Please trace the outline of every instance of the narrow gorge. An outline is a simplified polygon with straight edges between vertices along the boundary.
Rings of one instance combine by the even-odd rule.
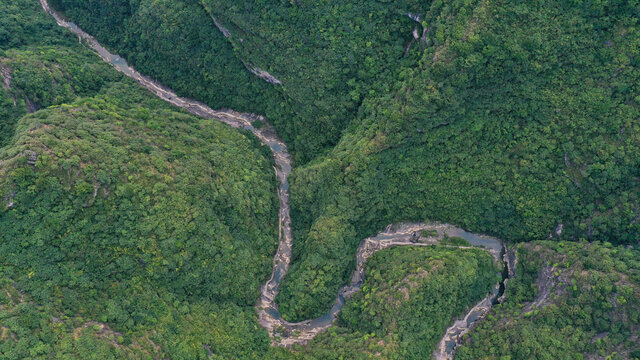
[[[338,291],[331,310],[321,317],[296,323],[286,322],[280,314],[275,300],[282,280],[286,275],[291,262],[293,239],[290,214],[288,177],[292,168],[292,161],[286,145],[277,135],[274,129],[263,116],[236,112],[228,109],[216,110],[198,101],[180,97],[172,90],[152,79],[139,73],[122,58],[108,51],[92,36],[86,33],[75,24],[65,20],[49,6],[46,0],[40,0],[41,7],[55,19],[58,24],[74,33],[80,40],[96,51],[101,58],[120,72],[133,79],[158,97],[194,115],[218,120],[232,127],[251,131],[262,143],[270,148],[275,160],[275,173],[279,182],[278,193],[279,203],[279,241],[277,251],[274,256],[271,276],[261,289],[261,296],[256,307],[260,324],[270,333],[272,345],[287,346],[306,343],[319,333],[328,329],[335,321],[346,300],[363,286],[366,260],[377,251],[397,246],[436,246],[444,237],[461,237],[473,246],[483,248],[491,254],[497,263],[504,264],[502,283],[497,283],[491,292],[450,327],[442,339],[434,356],[438,359],[451,359],[462,336],[487,314],[493,304],[503,300],[507,279],[514,276],[515,256],[500,239],[470,233],[452,225],[436,223],[410,223],[392,224],[379,234],[362,240],[356,254],[356,267],[351,276],[351,280]],[[263,77],[262,71],[252,71],[258,76]],[[471,248],[468,246],[454,246],[461,249]],[[225,32],[216,21],[216,26]],[[277,79],[270,82],[279,84]],[[254,126],[258,121],[261,126]]]

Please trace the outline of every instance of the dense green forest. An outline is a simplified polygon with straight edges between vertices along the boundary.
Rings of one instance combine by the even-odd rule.
[[[41,11],[37,3],[13,2],[3,3],[0,9],[0,18],[4,19],[0,25],[0,147],[8,144],[15,131],[15,126],[19,118],[38,109],[72,100],[78,96],[89,96],[94,94],[105,84],[115,80],[117,76],[105,63],[95,61],[95,56],[88,52],[84,52],[71,56],[72,52],[65,47],[74,43],[74,39],[48,19],[40,14]],[[27,22],[21,21],[28,18]]]
[[[434,45],[425,50],[419,66],[404,69],[390,94],[365,99],[356,119],[331,153],[295,170],[291,179],[293,224],[295,228],[294,263],[277,301],[287,318],[297,320],[324,313],[351,269],[354,250],[360,240],[394,221],[436,219],[512,241],[543,239],[552,236],[570,240],[605,240],[617,244],[638,244],[640,221],[640,156],[640,87],[640,32],[636,31],[640,8],[636,2],[606,1],[578,7],[568,2],[484,1],[446,2],[434,1],[424,20],[432,27]],[[331,246],[331,254],[319,250]]]
[[[509,282],[509,290],[506,302],[494,307],[487,320],[467,336],[465,343],[457,352],[456,359],[584,359],[588,358],[625,359],[640,359],[640,252],[636,249],[630,249],[608,243],[563,242],[541,241],[519,245],[516,277]]]
[[[201,0],[208,12],[231,33],[229,39],[243,60],[267,70],[283,83],[282,90],[298,116],[281,131],[296,152],[297,160],[306,161],[323,152],[328,145],[335,145],[340,138],[342,130],[349,124],[364,99],[384,94],[385,90],[373,87],[376,82],[393,80],[401,66],[415,64],[418,58],[418,51],[405,54],[406,45],[413,39],[412,32],[416,26],[422,35],[422,26],[404,14],[410,12],[423,16],[421,1],[409,0],[379,1],[347,0],[331,0],[318,2],[266,1],[221,1]],[[421,45],[417,42],[413,49],[419,49]]]
[[[493,259],[486,251],[477,249],[462,250],[445,247],[421,248],[402,247],[376,253],[367,263],[366,279],[362,291],[355,294],[353,298],[341,312],[338,325],[314,340],[304,353],[319,359],[367,359],[372,357],[388,359],[425,359],[430,357],[446,329],[467,307],[485,297],[497,280],[497,271]]]
[[[211,19],[196,1],[172,0],[159,1],[97,0],[82,1],[66,0],[52,0],[50,5],[62,11],[86,31],[95,36],[103,45],[113,49],[143,74],[156,78],[184,96],[201,100],[216,108],[231,108],[240,111],[264,113],[267,106],[286,109],[286,102],[270,85],[249,73],[234,54],[232,47],[213,24]]]
[[[214,107],[233,107],[238,110],[263,113],[272,121],[298,161],[308,161],[339,141],[342,131],[356,114],[363,99],[385,90],[376,90],[371,85],[380,79],[391,78],[403,64],[414,64],[418,58],[417,51],[405,55],[405,46],[413,37],[411,33],[415,26],[421,27],[403,13],[410,10],[421,12],[417,1],[325,1],[312,6],[286,1],[262,2],[242,1],[131,1],[125,0],[99,1],[53,0],[51,4],[127,59],[141,72],[153,76],[180,93],[206,102]],[[244,64],[266,70],[283,83],[273,87],[244,69]],[[221,25],[227,27],[232,34],[228,39],[215,27],[210,15],[214,15]]]
[[[267,278],[277,241],[277,198],[270,151],[247,133],[229,128],[214,120],[195,118],[167,105],[112,69],[44,13],[37,2],[22,0],[0,6],[3,34],[0,60],[5,87],[0,90],[3,131],[0,158],[0,272],[2,287],[0,303],[0,357],[4,359],[76,359],[163,358],[182,359],[207,358],[211,348],[217,358],[256,358],[268,348],[269,336],[257,325],[254,307],[260,284]]]
[[[532,1],[440,0],[246,1],[52,0],[50,4],[126,59],[142,73],[210,106],[265,114],[292,151],[295,167],[290,178],[294,241],[292,265],[276,300],[285,320],[298,321],[324,315],[355,267],[354,254],[359,242],[393,222],[438,220],[519,243],[517,277],[509,282],[506,302],[495,307],[486,321],[468,335],[456,356],[461,359],[640,358],[639,335],[640,119],[640,5],[636,0]],[[336,325],[306,345],[288,349],[271,347],[268,334],[258,323],[255,308],[260,286],[268,278],[278,238],[278,203],[272,155],[251,133],[187,114],[160,101],[109,67],[30,0],[0,0],[0,358],[7,359],[302,359],[427,358],[451,321],[484,295],[496,279],[496,267],[485,251],[444,248],[399,248],[378,252],[368,261],[364,289],[347,302]],[[258,67],[282,83],[272,85],[250,72]]]
[[[288,2],[203,2],[204,9],[232,34],[227,40],[236,53],[215,64],[236,64],[239,76],[248,76],[240,60],[267,70],[284,84],[270,87],[282,97],[282,105],[269,105],[276,95],[258,101],[301,163],[291,178],[293,224],[295,229],[294,262],[278,300],[286,319],[301,320],[324,313],[353,267],[353,253],[359,241],[393,221],[436,219],[517,241],[546,238],[560,226],[562,239],[610,240],[615,243],[633,243],[638,236],[640,202],[638,196],[638,105],[638,6],[632,1],[606,1],[579,6],[569,2],[542,3],[511,0],[491,3],[485,1],[419,2],[329,1],[317,4]],[[119,41],[124,32],[145,28],[134,21],[152,21],[138,14],[147,6],[124,3],[108,7],[88,2],[65,1],[58,4],[69,15],[145,70],[182,91],[184,85],[156,69],[172,69],[137,57],[167,59],[160,45],[175,43],[170,32],[149,36],[157,45],[140,42],[141,34]],[[215,44],[226,40],[197,3],[188,9],[192,18],[204,17],[208,24],[187,29],[212,32]],[[100,16],[101,12],[122,7],[131,16],[124,23],[101,24],[119,16]],[[428,39],[415,41],[405,55],[414,27]],[[206,77],[181,76],[185,84],[202,83]],[[195,91],[196,97],[222,107],[226,104]],[[168,52],[180,57],[192,50],[179,48]],[[154,11],[167,11],[179,4],[153,7]],[[420,15],[420,23],[411,20],[407,13]],[[133,51],[134,41],[146,50]],[[194,49],[193,59],[203,52]]]

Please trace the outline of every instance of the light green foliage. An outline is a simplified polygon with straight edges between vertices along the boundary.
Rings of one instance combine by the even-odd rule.
[[[636,29],[639,9],[634,2],[609,1],[582,7],[565,2],[529,2],[517,0],[500,2],[471,1],[433,2],[424,19],[436,34],[433,47],[426,48],[419,66],[401,70],[392,93],[365,99],[355,122],[348,128],[338,145],[325,155],[294,171],[291,181],[296,257],[277,301],[286,318],[296,320],[317,316],[327,311],[336,292],[353,268],[353,255],[360,240],[383,229],[387,224],[399,221],[433,219],[453,223],[475,232],[488,233],[513,242],[547,238],[563,223],[562,239],[608,240],[618,244],[637,243],[639,224],[640,128],[638,122],[640,71],[637,66],[640,34]],[[332,252],[338,257],[321,256],[314,249],[316,231],[335,219],[332,236],[345,246]],[[306,298],[312,300],[301,309],[296,305]]]
[[[637,340],[640,333],[640,252],[607,243],[557,243],[545,241],[523,244],[518,247],[518,261],[517,276],[509,282],[509,289],[506,302],[494,308],[487,321],[467,337],[465,344],[457,353],[457,359],[503,359],[505,355],[510,359],[581,359],[599,355],[614,359],[640,359],[640,346]],[[544,296],[538,308],[530,305]]]
[[[30,297],[18,291],[10,279],[3,277],[0,298],[0,358],[9,360],[40,359],[76,359],[80,360],[91,359],[99,360],[114,359],[163,359],[167,357],[180,360],[193,359],[226,359],[230,358],[259,359],[267,350],[269,339],[265,332],[257,331],[253,309],[240,307],[232,304],[218,304],[207,301],[191,302],[181,302],[169,293],[149,298],[155,308],[160,310],[153,327],[136,331],[119,332],[112,329],[109,324],[91,321],[79,316],[60,314],[56,308],[50,304],[43,306],[32,302]],[[112,306],[113,300],[108,300],[108,306]]]
[[[199,120],[169,110],[159,101],[122,86],[115,86],[103,95],[42,111],[21,120],[13,145],[0,154],[3,164],[2,196],[13,193],[14,206],[2,213],[2,247],[13,265],[32,269],[33,294],[54,291],[39,282],[48,282],[55,273],[69,279],[71,287],[80,287],[83,292],[126,291],[118,286],[114,288],[108,281],[143,278],[168,284],[182,296],[204,296],[220,300],[234,300],[243,305],[253,304],[260,280],[266,276],[276,240],[274,213],[278,210],[272,172],[266,149],[258,150],[258,143],[212,120]],[[87,304],[82,295],[69,292],[65,304]],[[34,151],[39,157],[34,167],[26,164],[25,151]],[[74,264],[59,264],[62,258]]]
[[[56,44],[51,38],[59,34],[53,19],[25,1],[12,1],[9,7],[0,6],[0,11],[10,11],[1,26],[13,29],[26,20],[22,16],[33,15],[31,33],[15,33],[0,57],[3,69],[10,69],[12,84],[1,92],[3,99],[1,110],[6,112],[0,156],[0,272],[0,359],[81,359],[164,358],[181,359],[209,358],[208,345],[215,359],[258,358],[268,350],[269,338],[257,324],[254,306],[262,282],[268,277],[277,239],[277,199],[271,152],[249,133],[230,128],[214,120],[193,117],[160,101],[117,73],[74,39]],[[41,109],[24,117],[26,97]]]
[[[125,358],[134,359],[144,359],[147,354],[140,348],[118,346],[118,334],[103,326],[85,321],[81,318],[56,317],[52,316],[50,307],[40,307],[31,302],[29,298],[15,289],[10,279],[2,277],[0,299],[0,357],[7,359],[117,359]]]
[[[170,110],[164,104],[128,85],[113,85],[105,94],[41,111],[21,119],[13,143],[1,151],[0,195],[13,203],[0,214],[0,247],[4,257],[5,272],[40,303],[52,304],[60,311],[106,322],[116,330],[128,334],[156,328],[163,317],[172,316],[166,304],[185,302],[174,311],[185,312],[183,316],[194,316],[204,310],[192,309],[194,303],[237,304],[247,308],[234,310],[254,315],[253,308],[260,284],[267,277],[277,238],[275,185],[268,151],[252,139],[213,120],[198,119]],[[25,151],[34,151],[38,158],[35,166],[28,165]],[[169,354],[184,348],[164,348]],[[168,338],[163,343],[185,341]],[[186,320],[172,319],[178,323]]]
[[[77,97],[95,95],[105,84],[121,79],[120,75],[109,69],[108,65],[98,60],[95,54],[81,50],[77,53],[64,47],[59,48],[46,46],[29,46],[16,50],[12,49],[4,52],[0,56],[0,74],[4,80],[0,90],[0,147],[8,144],[15,131],[15,125],[18,119],[27,113],[50,106],[72,101]]]
[[[0,147],[7,145],[14,133],[17,120],[29,111],[74,100],[76,96],[90,96],[95,94],[104,84],[118,79],[120,75],[108,70],[108,65],[96,60],[96,55],[77,45],[77,40],[67,31],[61,29],[43,13],[37,1],[15,1],[0,2],[0,44]],[[70,52],[67,46],[72,46],[75,50]]]
[[[497,279],[497,269],[492,258],[487,252],[477,249],[461,250],[442,247],[416,248],[401,247],[376,253],[367,263],[366,278],[361,292],[356,293],[340,314],[339,326],[330,329],[328,333],[321,335],[303,350],[305,354],[311,358],[327,359],[340,357],[346,359],[367,359],[376,354],[383,359],[424,359],[429,358],[452,320],[486,296]]]

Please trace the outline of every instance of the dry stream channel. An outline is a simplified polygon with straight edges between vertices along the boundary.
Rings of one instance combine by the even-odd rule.
[[[278,293],[280,283],[289,269],[293,242],[290,217],[288,176],[291,171],[291,159],[286,146],[277,136],[273,128],[259,115],[238,113],[232,110],[215,110],[200,102],[180,97],[174,91],[139,73],[119,56],[111,53],[92,36],[86,33],[75,24],[65,20],[50,7],[46,0],[39,0],[44,11],[54,17],[58,25],[67,28],[98,53],[100,57],[120,72],[131,78],[160,98],[195,115],[218,120],[235,128],[250,130],[261,142],[269,147],[273,153],[276,165],[274,169],[279,182],[278,195],[280,203],[279,216],[279,242],[277,251],[274,257],[272,275],[261,289],[261,296],[256,307],[260,324],[270,333],[272,345],[287,346],[306,343],[319,333],[329,328],[335,321],[346,300],[361,288],[364,280],[366,260],[377,251],[396,246],[434,246],[445,236],[465,238],[472,246],[484,248],[499,262],[504,262],[505,269],[502,282],[495,285],[490,293],[447,329],[434,354],[435,359],[451,359],[462,336],[471,329],[473,325],[486,316],[492,305],[504,298],[504,288],[509,277],[513,276],[515,258],[501,240],[488,236],[473,234],[451,225],[436,223],[406,223],[389,225],[386,229],[375,236],[363,240],[357,250],[357,264],[350,281],[339,290],[331,310],[321,317],[296,323],[286,322],[279,313],[275,298]],[[260,121],[267,125],[256,128],[251,124],[256,121]],[[430,231],[433,235],[426,238],[420,235],[422,231]]]

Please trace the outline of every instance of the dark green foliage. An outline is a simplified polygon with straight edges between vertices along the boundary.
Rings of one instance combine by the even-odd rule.
[[[220,301],[232,301],[244,305],[253,305],[260,283],[267,275],[276,240],[275,214],[278,208],[268,150],[259,150],[257,142],[213,120],[199,120],[170,110],[160,101],[123,86],[115,86],[104,95],[41,111],[22,120],[11,147],[0,153],[3,163],[1,197],[11,194],[14,205],[0,216],[0,247],[9,264],[28,271],[17,276],[17,281],[31,284],[26,290],[41,301],[56,294],[75,313],[86,307],[96,311],[104,306],[104,297],[121,296],[131,291],[130,286],[141,281],[163,284],[183,299],[195,296]],[[34,167],[26,164],[25,151],[34,151],[39,158]],[[146,322],[144,316],[134,322]]]
[[[0,89],[0,147],[8,144],[15,131],[15,125],[18,119],[27,113],[50,106],[72,101],[79,96],[90,96],[95,94],[106,84],[121,79],[120,75],[111,70],[108,65],[98,60],[96,55],[82,49],[78,51],[71,51],[64,47],[60,48],[36,46],[30,46],[15,50],[6,50],[0,60],[0,76],[2,76],[2,85]]]
[[[354,252],[361,239],[396,221],[434,219],[519,242],[555,236],[565,240],[605,240],[615,244],[547,242],[519,246],[518,277],[510,283],[508,297],[458,352],[459,358],[577,358],[590,355],[631,358],[638,356],[638,252],[621,246],[636,243],[639,235],[640,119],[638,2],[633,0],[574,1],[470,0],[436,1],[203,1],[52,0],[52,4],[142,71],[187,96],[218,106],[266,114],[289,145],[298,164],[290,180],[295,239],[292,266],[276,302],[287,319],[300,320],[323,315],[354,267]],[[345,306],[339,325],[296,353],[270,348],[267,334],[256,321],[255,305],[259,287],[269,274],[277,235],[277,201],[270,153],[249,134],[184,114],[153,98],[116,73],[29,0],[0,0],[0,306],[0,357],[9,359],[210,358],[426,358],[452,318],[485,294],[496,275],[489,256],[479,250],[393,248],[372,257],[364,290]],[[249,73],[244,65],[263,68],[284,83],[275,87]],[[540,307],[526,308],[545,291],[537,287],[542,276],[552,284]],[[232,32],[228,40],[214,27],[211,14]],[[428,39],[411,42],[413,28]],[[409,19],[406,12],[421,15],[420,24]],[[452,237],[447,244],[467,245]]]
[[[264,113],[266,108],[281,108],[282,97],[271,85],[251,74],[235,56],[232,47],[214,25],[210,17],[196,1],[141,1],[131,2],[127,0],[96,1],[52,0],[51,5],[62,12],[89,33],[95,36],[100,42],[125,58],[140,72],[158,80],[175,90],[178,94],[203,101],[215,108],[232,108],[238,111]]]
[[[579,359],[595,357],[606,357],[610,359],[637,359],[640,348],[638,341],[640,334],[640,251],[605,243],[588,243],[549,242],[524,243],[518,247],[518,262],[517,275],[509,284],[506,302],[494,308],[487,321],[467,337],[465,344],[457,353],[456,359]],[[533,301],[540,303],[538,307],[530,306]]]
[[[339,140],[343,130],[352,120],[364,98],[382,95],[385,91],[371,85],[395,74],[401,65],[414,64],[417,59],[416,53],[404,54],[407,43],[414,38],[411,33],[416,26],[422,35],[422,27],[403,13],[410,11],[422,15],[421,5],[419,1],[405,0],[331,0],[318,2],[308,1],[240,1],[234,0],[218,1],[202,0],[206,8],[224,26],[231,32],[230,40],[244,61],[267,70],[285,84],[281,87],[297,117],[280,126],[280,131],[294,150],[299,160],[306,161],[323,152],[328,145],[335,145]],[[278,126],[284,119],[276,114],[268,114]],[[419,40],[413,48],[417,49],[422,46]]]
[[[340,316],[339,326],[322,335],[305,349],[305,353],[313,358],[327,359],[331,358],[364,359],[378,353],[378,357],[386,359],[424,359],[429,358],[452,320],[486,296],[497,280],[496,269],[492,258],[487,252],[477,249],[462,250],[439,247],[419,248],[401,247],[376,253],[368,262],[364,287],[345,306]]]
[[[414,64],[417,59],[417,50],[405,55],[405,46],[414,37],[410,34],[416,26],[422,33],[421,26],[402,14],[408,11],[421,12],[416,1],[328,1],[320,3],[299,5],[288,1],[275,2],[231,1],[153,1],[131,2],[126,0],[98,1],[53,0],[52,5],[129,60],[140,71],[158,79],[182,94],[202,100],[215,107],[232,107],[238,110],[263,113],[272,121],[298,161],[306,162],[338,142],[343,130],[354,117],[363,99],[386,91],[372,87],[373,83],[392,76],[402,64]],[[246,70],[245,65],[265,69],[284,84],[273,86]],[[211,14],[232,33],[228,39],[215,27]],[[423,46],[416,43],[414,50]]]
[[[39,27],[26,27],[30,33],[12,33],[11,49],[0,51],[0,70],[9,69],[11,84],[1,91],[3,130],[0,156],[0,359],[79,359],[166,358],[179,359],[210,358],[207,344],[215,359],[259,358],[268,350],[269,338],[257,324],[254,306],[261,283],[268,277],[277,237],[277,198],[271,153],[250,134],[230,128],[214,120],[199,119],[172,108],[124,78],[74,39],[57,42],[50,39],[59,34],[53,19],[24,1],[13,1],[9,7],[0,6],[0,11],[10,11],[0,25],[13,29],[32,20]],[[26,98],[37,107],[26,117]]]
[[[594,7],[572,5],[566,2],[531,2],[514,0],[498,2],[471,1],[433,2],[425,17],[435,45],[426,49],[419,66],[402,70],[390,94],[365,99],[356,120],[331,152],[294,171],[291,181],[293,222],[296,236],[294,264],[284,283],[278,301],[286,317],[297,320],[323,314],[353,266],[353,254],[360,240],[397,221],[433,219],[454,223],[472,231],[493,234],[512,242],[554,237],[559,224],[563,224],[561,237],[565,239],[609,240],[617,244],[636,243],[639,235],[640,128],[639,124],[640,72],[638,68],[640,33],[636,30],[638,5],[634,2],[605,1]],[[332,243],[342,246],[329,256],[318,253],[315,243],[328,222],[332,224]]]
[[[37,1],[0,1],[0,67],[0,147],[7,145],[14,133],[17,120],[26,113],[45,107],[71,101],[78,96],[92,96],[105,84],[120,78],[114,71],[108,71],[109,67],[97,59],[96,55],[78,45],[77,40],[69,32],[62,29],[43,12]],[[69,45],[74,51],[68,50]]]
[[[2,0],[0,3],[0,28],[0,54],[5,50],[18,48],[31,45],[50,46],[55,45],[66,46],[78,41],[67,31],[62,29],[43,12],[38,1],[12,0]]]

